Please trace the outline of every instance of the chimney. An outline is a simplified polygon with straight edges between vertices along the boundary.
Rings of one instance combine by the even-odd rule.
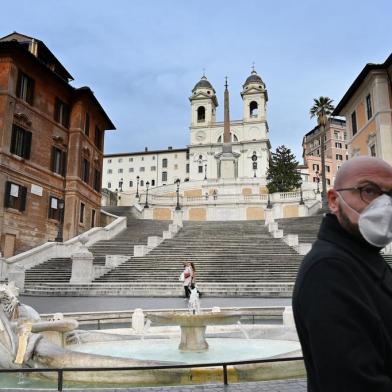
[[[172,150],[172,146],[170,146],[169,145],[168,150]]]
[[[148,147],[145,147],[145,151],[147,152],[148,151]]]

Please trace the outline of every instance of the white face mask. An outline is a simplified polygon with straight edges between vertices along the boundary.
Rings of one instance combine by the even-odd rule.
[[[346,202],[339,192],[339,196],[348,207],[359,216],[358,224],[360,232],[365,240],[371,245],[382,248],[389,244],[392,240],[392,198],[385,193],[374,200],[360,213],[359,213],[346,203]]]

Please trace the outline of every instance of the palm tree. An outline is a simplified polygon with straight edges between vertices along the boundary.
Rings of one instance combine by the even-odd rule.
[[[334,110],[334,106],[332,104],[333,100],[328,97],[321,96],[317,99],[314,99],[314,103],[310,110],[310,118],[317,117],[318,122],[320,130],[321,146],[320,144],[321,152],[321,165],[322,187],[322,207],[325,211],[327,208],[326,186],[325,165],[325,127],[329,118]]]

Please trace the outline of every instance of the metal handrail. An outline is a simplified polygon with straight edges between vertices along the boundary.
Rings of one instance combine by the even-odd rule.
[[[89,371],[93,372],[108,371],[124,371],[147,370],[162,370],[192,368],[215,367],[223,367],[223,381],[224,385],[228,385],[228,381],[227,366],[263,363],[288,362],[303,360],[303,357],[290,357],[288,358],[258,359],[253,360],[237,361],[192,364],[172,365],[141,366],[123,367],[86,367],[50,368],[31,368],[9,369],[0,369],[0,373],[40,373],[57,372],[57,391],[63,391],[63,372],[74,372]]]

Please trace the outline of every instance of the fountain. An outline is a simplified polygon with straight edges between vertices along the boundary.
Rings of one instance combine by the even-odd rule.
[[[78,323],[57,313],[49,320],[42,320],[34,309],[19,302],[17,297],[18,291],[13,284],[0,286],[0,368],[17,369],[35,368],[100,367],[137,367],[161,365],[190,364],[189,368],[177,369],[138,370],[130,372],[118,370],[109,372],[84,371],[80,372],[64,371],[64,380],[109,386],[114,384],[139,385],[161,385],[186,384],[191,381],[208,382],[221,380],[222,376],[219,369],[211,368],[192,370],[192,363],[207,363],[275,356],[295,352],[300,344],[296,341],[269,340],[254,333],[245,340],[231,335],[238,333],[240,313],[230,311],[221,311],[217,307],[210,311],[201,311],[199,299],[194,292],[191,297],[188,311],[149,313],[146,322],[141,309],[135,312],[131,328],[119,332],[88,331],[76,330]],[[303,374],[303,363],[286,364],[283,372],[275,367],[263,368],[262,376],[275,378],[283,376]],[[260,376],[260,365],[251,365],[248,369],[234,366],[229,368],[239,382]],[[22,382],[27,388],[37,382],[54,377],[55,373],[40,374],[41,378],[37,380],[38,373],[31,375],[25,371],[25,377],[15,378],[14,386]],[[233,324],[229,337],[221,336],[226,332],[212,333],[209,338],[210,348],[205,335],[207,325],[211,326]],[[170,338],[174,327],[162,331],[159,327],[150,327],[151,320],[161,325],[170,326],[178,325],[181,329],[180,343],[177,350],[177,331],[175,339]],[[0,389],[9,386],[1,383],[8,382],[12,383],[12,377],[7,376],[0,379]],[[147,330],[150,336],[145,337]],[[71,384],[77,387],[81,384]]]

